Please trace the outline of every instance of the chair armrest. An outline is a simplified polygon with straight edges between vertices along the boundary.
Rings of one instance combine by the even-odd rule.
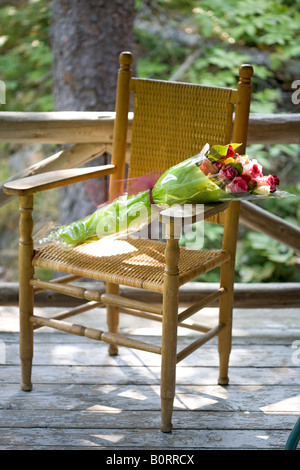
[[[97,177],[104,176],[114,173],[116,170],[116,165],[104,165],[98,166],[84,168],[80,168],[60,170],[42,173],[40,174],[11,181],[5,184],[3,190],[7,194],[17,196],[26,196],[54,188],[60,187],[65,185],[82,181]]]
[[[175,205],[161,211],[159,217],[161,222],[167,224],[173,223],[182,226],[186,224],[192,224],[198,221],[204,220],[226,210],[230,203],[230,201],[226,201],[213,204],[195,204]]]

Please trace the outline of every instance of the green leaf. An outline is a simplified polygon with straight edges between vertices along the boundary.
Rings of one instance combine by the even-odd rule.
[[[233,144],[228,144],[224,146],[222,145],[214,145],[210,150],[208,156],[212,161],[218,161],[226,156],[228,151],[229,145],[231,145],[232,146],[234,150],[242,145],[239,143],[231,143]]]
[[[241,163],[237,162],[232,162],[225,166],[231,166],[236,169],[239,175],[241,175],[243,171],[243,167]]]

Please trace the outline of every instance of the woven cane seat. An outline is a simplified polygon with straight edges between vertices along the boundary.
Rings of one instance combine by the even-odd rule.
[[[165,261],[165,243],[157,241],[139,238],[127,238],[125,239],[109,240],[105,239],[99,240],[69,248],[62,245],[51,245],[37,249],[33,261],[33,265],[57,271],[78,275],[85,278],[100,279],[104,281],[145,289],[155,292],[163,293],[163,288]],[[179,267],[179,285],[183,284],[227,261],[230,257],[229,253],[223,250],[211,251],[202,251],[186,249],[182,246]]]

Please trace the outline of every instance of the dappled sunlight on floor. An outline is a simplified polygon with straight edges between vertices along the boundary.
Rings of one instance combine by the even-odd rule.
[[[108,344],[42,328],[36,334],[32,392],[26,393],[20,390],[20,370],[18,344],[18,307],[0,308],[3,331],[0,337],[0,352],[3,364],[0,368],[0,417],[2,429],[6,431],[0,441],[0,447],[6,448],[12,445],[17,448],[66,448],[117,449],[186,449],[190,447],[197,449],[282,449],[300,411],[299,376],[298,351],[292,346],[299,337],[299,314],[298,310],[235,310],[233,344],[230,360],[229,386],[218,385],[218,355],[216,338],[178,364],[173,417],[174,432],[167,435],[159,431],[160,417],[160,355],[120,347],[118,356],[108,356]],[[153,329],[130,317],[121,319],[121,330],[153,344],[159,344],[157,322]],[[106,322],[104,309],[98,309],[93,315],[85,313],[79,323],[102,329]],[[196,334],[181,328],[179,350],[185,347]],[[215,321],[216,309],[203,309],[203,323]],[[270,327],[265,326],[268,315]],[[42,309],[38,309],[38,314],[43,314]]]
[[[122,409],[117,408],[98,404],[99,405],[94,405],[83,411],[84,412],[103,413],[103,412],[117,414],[122,412]]]
[[[260,408],[264,413],[272,413],[276,412],[283,413],[300,414],[300,394],[298,394],[298,395],[278,401],[279,402],[273,402],[267,405]]]

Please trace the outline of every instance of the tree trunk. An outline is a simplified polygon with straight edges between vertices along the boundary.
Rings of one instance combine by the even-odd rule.
[[[134,0],[123,1],[119,0],[52,0],[52,17],[50,38],[53,57],[53,73],[55,110],[60,111],[66,110],[83,111],[113,111],[115,103],[116,79],[118,67],[118,55],[124,50],[133,51],[134,47],[133,25],[134,15]],[[62,190],[60,209],[60,223],[66,223],[81,218],[95,210],[95,206],[87,192],[87,187],[83,184],[76,184]],[[105,201],[107,194],[105,180],[94,184],[91,189],[97,189],[97,203]],[[102,154],[91,164],[104,164],[110,158]]]

